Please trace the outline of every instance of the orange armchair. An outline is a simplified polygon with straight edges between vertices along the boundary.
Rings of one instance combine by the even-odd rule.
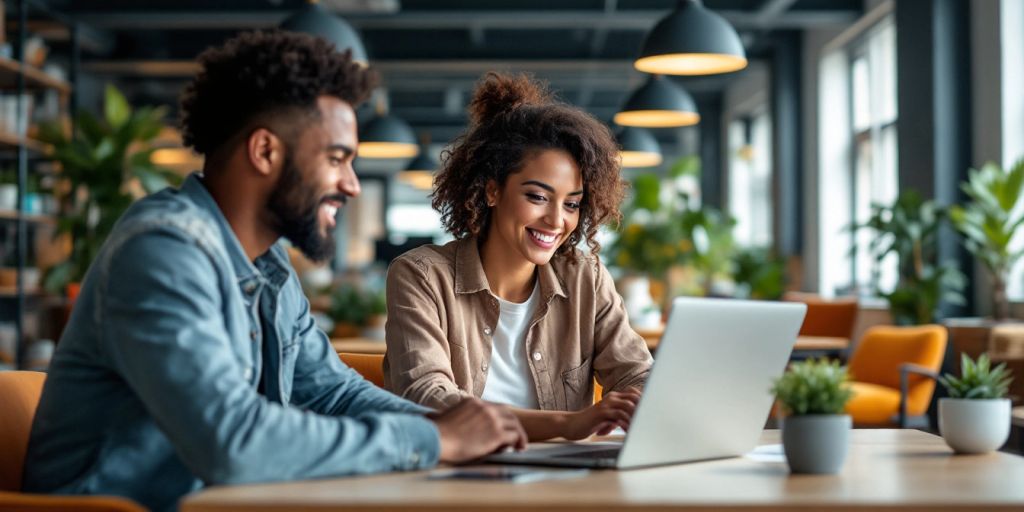
[[[369,354],[346,352],[339,352],[338,354],[342,362],[362,375],[367,380],[379,387],[384,387],[383,364],[384,358],[384,354]]]
[[[47,374],[38,372],[8,371],[0,373],[0,425],[0,477],[0,510],[15,512],[71,510],[79,510],[95,512],[140,512],[146,510],[129,499],[101,496],[57,496],[25,494],[21,492],[23,467],[32,423]]]
[[[859,309],[859,304],[855,297],[846,298],[826,299],[817,295],[805,293],[790,292],[784,295],[784,300],[792,302],[801,302],[807,305],[807,311],[799,332],[799,336],[810,336],[851,338],[856,322]]]
[[[855,424],[866,426],[885,426],[895,424],[905,428],[908,424],[910,417],[921,416],[927,412],[936,384],[934,380],[938,375],[944,356],[948,337],[946,328],[937,324],[913,327],[877,326],[868,330],[850,359],[848,368],[852,381],[853,396],[846,406],[846,412],[851,415]]]

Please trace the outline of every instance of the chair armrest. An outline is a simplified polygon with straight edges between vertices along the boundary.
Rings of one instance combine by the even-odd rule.
[[[900,376],[900,394],[899,415],[898,420],[900,428],[908,428],[907,399],[909,392],[909,380],[910,374],[915,374],[935,380],[939,380],[939,374],[919,365],[908,363],[904,363],[899,366]]]

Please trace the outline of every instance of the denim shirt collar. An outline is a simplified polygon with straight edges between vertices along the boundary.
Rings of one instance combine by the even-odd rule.
[[[276,243],[265,253],[257,258],[254,262],[249,260],[239,240],[214,199],[203,182],[201,173],[195,172],[188,176],[179,191],[208,214],[218,229],[231,262],[240,288],[245,292],[250,294],[258,288],[261,282],[267,280],[280,289],[289,274],[285,251]]]

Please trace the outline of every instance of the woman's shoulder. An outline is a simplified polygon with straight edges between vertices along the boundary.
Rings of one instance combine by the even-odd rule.
[[[390,264],[389,273],[402,269],[415,268],[422,272],[441,271],[450,270],[454,265],[457,241],[452,241],[443,245],[427,244],[412,249],[395,258]]]
[[[574,281],[592,282],[597,279],[603,269],[603,265],[598,257],[590,252],[581,250],[578,248],[572,248],[571,250],[557,255],[550,260],[550,264],[557,275],[568,284]]]

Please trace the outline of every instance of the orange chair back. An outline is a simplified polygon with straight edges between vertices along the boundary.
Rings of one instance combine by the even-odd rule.
[[[857,298],[825,299],[817,295],[792,293],[785,296],[785,300],[795,302],[802,302],[807,305],[806,316],[799,332],[800,336],[811,336],[851,338],[855,325],[859,308]]]
[[[850,359],[848,367],[852,380],[884,386],[899,390],[900,386],[900,365],[906,363],[918,365],[938,373],[944,357],[948,335],[945,327],[938,325],[925,325],[913,327],[881,326],[872,327],[866,331],[856,350]],[[935,380],[912,376],[910,380],[909,393],[907,399],[908,413],[913,414],[923,414],[927,409],[935,387]]]
[[[146,512],[145,508],[128,499],[114,496],[68,496],[13,493],[0,491],[0,510],[7,512],[60,512],[64,511],[87,512]]]
[[[378,386],[383,388],[384,384],[383,366],[384,354],[370,354],[339,352],[339,356],[345,364],[358,372],[367,380]]]
[[[21,491],[22,473],[31,427],[46,377],[46,373],[22,371],[0,371],[0,455],[0,491]]]

